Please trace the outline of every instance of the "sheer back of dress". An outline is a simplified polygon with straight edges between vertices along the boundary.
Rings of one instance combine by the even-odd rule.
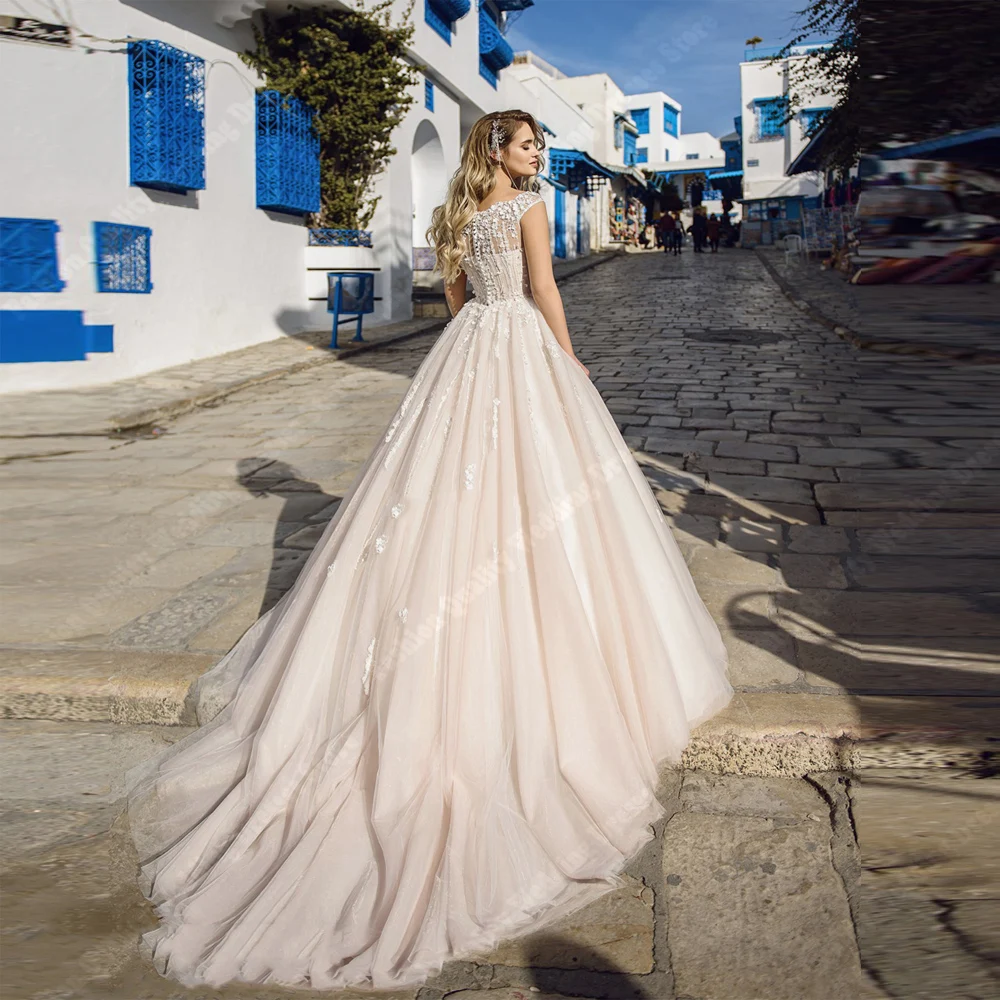
[[[508,200],[497,202],[476,214],[463,232],[469,249],[461,264],[472,285],[477,301],[486,305],[499,301],[530,296],[530,286],[520,231],[520,220],[525,211],[542,199],[540,194],[525,191]]]

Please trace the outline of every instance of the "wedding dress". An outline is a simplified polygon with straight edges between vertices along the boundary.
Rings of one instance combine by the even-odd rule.
[[[161,921],[143,940],[159,971],[188,985],[241,981],[330,989],[359,984],[388,989],[425,981],[447,961],[488,951],[497,941],[535,931],[623,883],[622,867],[653,835],[648,826],[665,813],[655,797],[658,761],[678,760],[692,726],[721,709],[731,697],[723,644],[651,491],[595,386],[558,343],[530,294],[519,219],[541,196],[526,191],[476,214],[469,227],[470,251],[463,265],[476,294],[444,328],[294,585],[199,683],[201,699],[222,707],[210,722],[128,776],[130,822],[146,890]]]

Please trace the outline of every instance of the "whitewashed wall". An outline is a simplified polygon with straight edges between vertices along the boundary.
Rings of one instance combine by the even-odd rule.
[[[256,77],[222,41],[241,48],[250,41],[239,33],[207,24],[209,39],[111,0],[92,0],[71,6],[83,30],[106,38],[153,37],[215,62],[206,69],[206,188],[186,195],[161,193],[129,185],[127,56],[123,44],[92,44],[111,51],[87,53],[79,45],[70,50],[26,42],[0,41],[0,88],[19,99],[2,101],[0,128],[9,155],[4,156],[0,184],[0,215],[57,220],[59,267],[66,286],[61,293],[0,294],[0,309],[84,310],[84,322],[114,325],[114,351],[84,361],[0,364],[0,392],[94,385],[235,349],[301,329],[303,297],[302,254],[307,232],[297,219],[270,214],[255,208],[255,148],[253,98]],[[94,221],[115,221],[151,227],[151,294],[97,293],[91,227]],[[27,10],[44,21],[53,19],[49,6],[30,0],[15,3],[0,0],[0,13],[22,17]]]
[[[773,65],[763,60],[741,63],[741,113],[743,117],[743,198],[748,199],[802,195],[810,197],[819,193],[818,183],[809,175],[784,176],[786,168],[807,144],[798,118],[785,126],[783,138],[757,139],[754,100],[759,98],[778,97],[786,93],[789,62],[800,61],[794,58]],[[810,107],[829,107],[835,103],[833,95],[820,91],[809,99]]]

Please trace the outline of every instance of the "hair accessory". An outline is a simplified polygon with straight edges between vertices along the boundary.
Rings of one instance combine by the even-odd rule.
[[[499,157],[501,142],[501,126],[498,118],[494,118],[492,122],[489,144],[492,158],[499,161]]]

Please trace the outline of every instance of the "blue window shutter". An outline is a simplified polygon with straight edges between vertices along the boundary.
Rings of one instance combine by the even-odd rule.
[[[642,109],[631,109],[629,113],[638,130],[639,134],[644,135],[649,133],[649,108]]]
[[[636,158],[635,162],[640,163],[648,163],[648,149],[644,147],[636,148]]]
[[[433,82],[425,78],[425,101],[424,101],[426,109],[432,112],[434,111],[434,87]]]
[[[676,137],[678,133],[678,113],[677,109],[668,104],[664,104],[663,109],[663,128],[665,132]]]
[[[631,132],[624,132],[623,138],[624,164],[631,164],[635,162],[636,156],[636,138]]]
[[[203,59],[155,40],[128,42],[130,153],[130,184],[172,191],[199,190],[205,187],[205,65]]]
[[[272,90],[266,90],[256,95],[256,207],[285,213],[303,215],[318,212],[320,208],[320,142],[314,128],[314,111],[297,98]]]
[[[147,228],[113,223],[95,222],[93,226],[97,275],[97,291],[108,292],[148,294],[152,289],[150,259],[151,230]]]
[[[59,227],[54,221],[16,218],[0,218],[0,292],[60,292],[66,284],[59,278],[55,235]]]

